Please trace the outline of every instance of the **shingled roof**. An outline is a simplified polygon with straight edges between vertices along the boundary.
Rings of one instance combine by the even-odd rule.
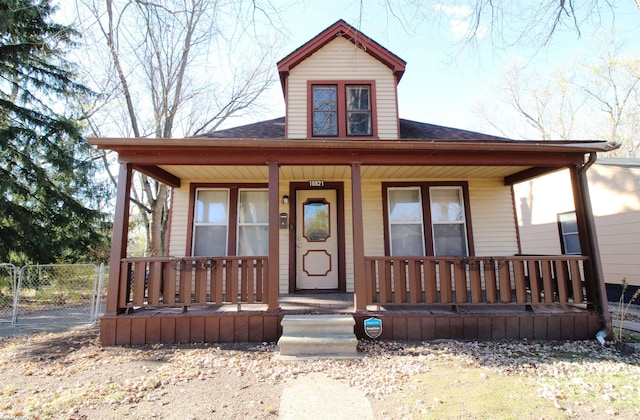
[[[404,119],[400,119],[400,138],[410,140],[508,140],[508,139],[465,130],[458,129],[430,124]],[[213,139],[220,138],[265,139],[285,139],[285,119],[282,117],[274,119],[212,132],[197,136],[197,138],[209,138]]]

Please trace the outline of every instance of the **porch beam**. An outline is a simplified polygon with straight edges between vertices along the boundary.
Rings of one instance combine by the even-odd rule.
[[[564,168],[555,167],[544,166],[538,167],[530,168],[514,174],[504,177],[504,186],[510,186],[525,181],[563,169]]]
[[[126,257],[127,249],[127,243],[129,224],[129,216],[131,181],[132,175],[132,164],[125,162],[121,162],[119,170],[116,201],[110,257],[110,267],[107,294],[106,315],[115,315],[119,311],[118,302],[120,283],[120,263],[121,259]]]
[[[589,262],[585,267],[585,282],[588,300],[594,303],[601,314],[605,336],[609,334],[611,329],[611,317],[608,308],[608,302],[596,229],[588,186],[587,170],[595,160],[596,156],[594,152],[587,163],[569,168],[572,182],[581,250],[590,257]]]
[[[352,191],[352,215],[353,237],[354,281],[354,307],[356,311],[362,311],[366,310],[367,300],[367,292],[365,263],[364,242],[363,213],[362,198],[362,189],[361,170],[360,163],[351,163]]]
[[[268,193],[269,205],[268,250],[267,291],[268,311],[277,311],[279,307],[279,216],[279,162],[267,162],[269,170],[269,178]]]
[[[151,165],[136,165],[134,169],[159,181],[171,187],[179,188],[181,184],[181,179],[176,176],[157,166]]]

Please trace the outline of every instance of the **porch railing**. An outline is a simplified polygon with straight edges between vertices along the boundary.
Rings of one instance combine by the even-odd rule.
[[[365,257],[367,285],[367,304],[480,304],[507,303],[526,304],[549,303],[586,303],[583,287],[585,263],[588,257],[563,255],[561,256],[524,256],[449,258],[431,257]]]
[[[193,305],[210,305],[267,303],[267,256],[239,257],[225,256],[227,257],[164,257],[130,258],[121,259],[120,267],[118,308],[122,309],[150,306],[186,307]]]

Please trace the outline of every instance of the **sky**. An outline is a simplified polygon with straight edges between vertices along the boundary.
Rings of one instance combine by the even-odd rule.
[[[281,59],[341,18],[407,62],[406,71],[398,87],[400,117],[440,125],[495,134],[499,134],[479,117],[476,109],[480,101],[496,97],[500,78],[513,60],[524,60],[531,66],[542,69],[558,66],[593,47],[596,39],[611,32],[615,28],[616,34],[627,41],[627,45],[640,51],[640,11],[631,0],[614,0],[615,21],[607,10],[602,10],[580,23],[581,37],[573,31],[558,29],[547,47],[538,41],[516,43],[518,30],[504,29],[512,46],[493,42],[486,27],[480,29],[477,45],[464,46],[464,37],[468,28],[466,18],[472,11],[466,7],[467,1],[447,1],[445,5],[436,5],[424,17],[406,4],[394,8],[393,13],[401,16],[402,23],[388,11],[383,0],[317,0],[291,1],[282,9],[280,18],[290,33],[283,47]],[[275,83],[262,100],[266,110],[252,119],[260,120],[284,116],[284,104],[280,83]],[[274,0],[274,4],[286,4],[281,0]],[[229,125],[240,125],[236,119]]]

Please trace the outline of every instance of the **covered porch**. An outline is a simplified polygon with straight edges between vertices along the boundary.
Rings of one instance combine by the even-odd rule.
[[[306,141],[268,140],[183,140],[139,139],[132,143],[122,139],[93,139],[91,143],[118,151],[121,160],[106,313],[100,324],[103,345],[182,342],[275,341],[281,333],[280,321],[286,313],[352,313],[356,321],[356,333],[364,338],[362,321],[372,315],[383,320],[383,339],[405,340],[526,338],[531,339],[577,339],[593,337],[600,329],[608,334],[609,320],[585,174],[589,164],[585,157],[607,149],[604,143],[481,141],[388,141],[310,140]],[[393,257],[366,253],[363,199],[363,175],[386,165],[415,168],[454,168],[457,179],[463,174],[498,173],[506,186],[564,167],[571,170],[582,256],[472,255],[468,257]],[[188,256],[127,258],[126,247],[132,170],[140,171],[176,188],[182,183],[178,168],[229,165],[263,167],[269,197],[268,255],[256,256],[194,257]],[[309,167],[319,165],[347,167],[350,227],[349,262],[352,266],[353,283],[349,291],[341,285],[339,300],[326,300],[328,295],[313,295],[313,299],[294,293],[282,294],[282,241],[279,229],[280,204],[282,193],[282,167]]]

